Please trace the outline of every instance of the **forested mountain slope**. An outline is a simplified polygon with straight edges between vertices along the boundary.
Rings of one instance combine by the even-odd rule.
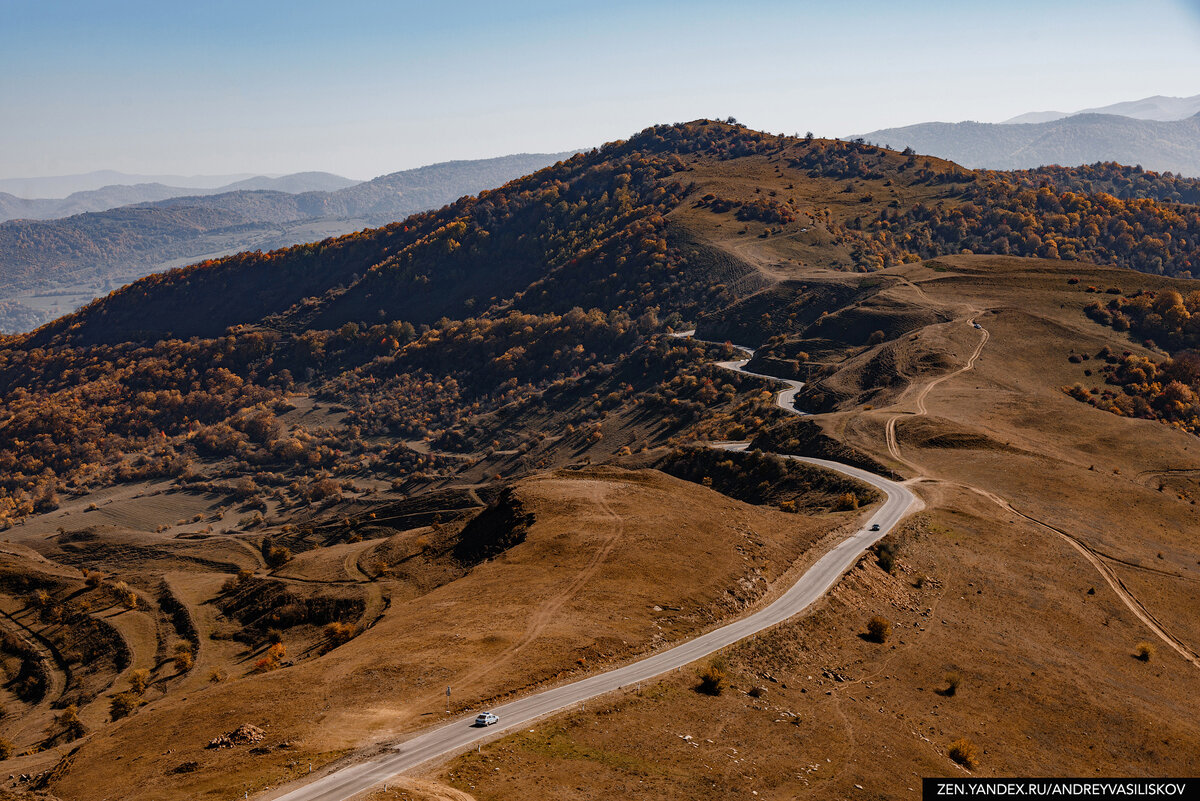
[[[19,323],[48,315],[28,307],[47,308],[46,297],[61,297],[65,303],[83,303],[107,289],[170,265],[218,254],[279,247],[398,220],[540,169],[570,154],[521,154],[491,159],[449,162],[395,173],[332,191],[288,191],[312,182],[310,176],[287,176],[281,179],[247,179],[218,192],[180,196],[164,187],[156,194],[167,199],[49,220],[18,219],[0,223],[0,297],[24,305],[24,316],[0,313],[0,330],[21,330]]]

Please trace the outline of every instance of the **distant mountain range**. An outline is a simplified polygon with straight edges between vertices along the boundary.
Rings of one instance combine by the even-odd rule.
[[[22,198],[64,198],[73,193],[96,190],[108,186],[156,183],[179,187],[192,187],[202,189],[216,189],[240,181],[262,177],[255,173],[245,173],[218,175],[133,174],[111,170],[97,170],[90,173],[41,177],[15,178],[0,178],[0,192],[9,193]]]
[[[0,223],[0,302],[0,332],[20,331],[71,310],[120,285],[147,274],[194,261],[247,250],[268,250],[382,225],[500,185],[553,164],[574,152],[551,154],[522,154],[482,160],[449,162],[390,174],[333,191],[290,192],[256,188],[260,179],[285,185],[296,176],[273,179],[248,178],[238,190],[168,198],[50,220],[15,219]]]
[[[1112,161],[1162,172],[1168,171],[1191,177],[1200,177],[1200,115],[1177,120],[1163,121],[1108,114],[1082,113],[1046,122],[1017,124],[968,122],[952,123],[935,122],[878,130],[862,135],[867,141],[900,149],[908,147],[920,153],[951,160],[969,168],[1024,169],[1048,165],[1074,166]]]
[[[76,191],[64,198],[37,198],[23,197],[0,191],[0,221],[15,219],[54,219],[94,211],[102,211],[126,205],[158,201],[176,197],[214,194],[245,190],[270,190],[289,193],[298,193],[315,191],[330,192],[355,185],[359,182],[329,173],[319,172],[305,172],[277,177],[253,176],[214,187],[176,186],[157,182],[111,184],[99,188]],[[19,184],[18,180],[0,181],[0,185]],[[51,182],[57,179],[30,179]],[[65,176],[72,180],[80,176]]]
[[[1003,124],[1024,124],[1049,122],[1082,114],[1110,114],[1145,120],[1168,121],[1179,120],[1194,116],[1200,112],[1200,94],[1185,98],[1161,96],[1154,96],[1137,100],[1120,102],[1106,106],[1086,109],[1070,113],[1054,111],[1032,112],[1024,114],[1005,120]]]

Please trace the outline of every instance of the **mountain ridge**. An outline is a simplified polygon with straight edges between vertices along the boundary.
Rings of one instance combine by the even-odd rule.
[[[501,184],[550,164],[569,154],[515,154],[492,159],[452,161],[394,173],[329,192],[286,193],[266,188],[175,197],[47,221],[11,220],[0,224],[0,299],[23,304],[17,311],[0,312],[0,331],[27,325],[37,306],[53,314],[45,299],[61,297],[76,307],[113,287],[159,269],[209,257],[248,250],[269,250],[380,225]]]
[[[1049,165],[1074,166],[1102,162],[1137,164],[1152,170],[1178,173],[1192,177],[1200,177],[1200,114],[1174,121],[1138,120],[1117,115],[1088,113],[1046,122],[1013,125],[1009,124],[973,122],[947,123],[935,122],[873,131],[861,136],[869,141],[887,143],[898,148],[909,147],[919,152],[939,156],[973,169],[1026,169]]]
[[[361,183],[324,172],[306,172],[276,177],[255,176],[212,188],[185,186],[173,186],[161,183],[113,184],[94,189],[74,192],[64,198],[24,198],[0,191],[0,222],[16,219],[52,220],[90,212],[97,212],[128,205],[150,203],[180,197],[194,197],[239,191],[266,190],[295,194],[313,191],[335,191]]]
[[[1088,108],[1073,112],[1046,111],[1025,113],[1003,121],[999,124],[1022,124],[1048,122],[1082,114],[1112,114],[1145,120],[1168,121],[1182,119],[1193,116],[1200,112],[1200,95],[1181,97],[1157,95],[1130,101],[1124,101],[1099,107]]]
[[[55,176],[43,176],[12,178],[0,178],[0,191],[24,198],[42,198],[61,199],[75,192],[96,190],[105,186],[150,183],[160,183],[165,185],[190,186],[201,188],[213,188],[256,177],[256,173],[242,173],[211,175],[142,174],[128,173],[115,170],[102,169],[89,172]]]
[[[556,282],[572,283],[577,298],[608,298],[605,282],[612,277],[596,248],[645,227],[645,242],[658,241],[668,251],[684,233],[661,222],[688,191],[677,184],[688,171],[682,161],[698,152],[709,158],[777,151],[779,160],[816,181],[893,182],[860,194],[849,183],[838,192],[854,200],[853,212],[839,222],[815,220],[840,247],[824,256],[835,269],[869,272],[898,263],[967,251],[1086,260],[1187,277],[1200,270],[1188,243],[1200,227],[1200,211],[1191,206],[1184,215],[1152,198],[1076,194],[1085,183],[1060,173],[971,172],[955,164],[853,142],[776,137],[721,123],[700,122],[647,129],[624,141],[578,155],[501,187],[386,226],[264,253],[242,253],[145,278],[36,333],[40,341],[64,329],[109,341],[113,337],[214,336],[228,326],[266,324],[280,331],[368,324],[383,309],[421,325],[476,314],[480,300],[533,313],[565,310],[538,297],[557,297]],[[584,193],[592,173],[604,174],[609,163],[645,159],[638,190],[643,194],[644,218],[635,225],[606,204],[607,222],[575,217],[588,206],[590,194],[531,212],[529,194],[562,195],[575,181]],[[764,197],[734,208],[718,198],[696,200],[698,206],[737,211],[738,220],[793,221],[801,213],[791,200]],[[1196,192],[1196,182],[1107,166],[1106,187],[1138,179],[1141,193],[1161,187],[1164,200]],[[558,237],[582,224],[593,247],[577,247],[569,263]],[[893,200],[884,210],[867,212],[902,184],[939,202]],[[464,275],[490,290],[473,295],[465,291]],[[491,222],[498,215],[515,233],[500,236]],[[1028,186],[1044,184],[1052,199],[1030,194]],[[1096,237],[1081,219],[1108,233]],[[1139,236],[1118,236],[1126,225]],[[1054,212],[1071,209],[1081,220]],[[594,286],[574,274],[593,276]]]

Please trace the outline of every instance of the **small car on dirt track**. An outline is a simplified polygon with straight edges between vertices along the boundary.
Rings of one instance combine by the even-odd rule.
[[[496,714],[489,712],[478,714],[473,725],[479,727],[484,727],[498,723],[499,718]]]

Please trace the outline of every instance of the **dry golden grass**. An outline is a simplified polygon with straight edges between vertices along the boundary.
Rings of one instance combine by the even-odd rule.
[[[178,678],[171,662],[117,713],[125,716],[109,724],[111,698],[104,697],[103,717],[54,791],[64,799],[84,798],[98,780],[130,800],[199,797],[232,784],[262,787],[297,775],[295,766],[311,759],[319,766],[354,749],[393,739],[444,718],[442,688],[453,685],[455,713],[506,694],[600,670],[713,625],[753,603],[818,539],[846,519],[846,514],[817,518],[746,505],[699,486],[652,471],[595,468],[534,476],[517,484],[517,491],[536,519],[524,543],[440,586],[418,591],[403,577],[358,580],[392,598],[372,627],[317,630],[308,654],[287,631],[281,641],[247,655],[230,641],[211,637],[225,625],[202,600],[220,594],[221,574],[171,572],[171,587],[191,608],[202,638],[192,668]],[[204,749],[209,739],[246,722],[266,729],[271,752],[251,754],[248,749]],[[337,575],[305,554],[316,575]],[[344,563],[352,552],[339,547],[331,557]],[[248,675],[258,662],[265,662],[259,675]],[[142,673],[128,675],[140,686]],[[131,763],[127,754],[145,755]]]

